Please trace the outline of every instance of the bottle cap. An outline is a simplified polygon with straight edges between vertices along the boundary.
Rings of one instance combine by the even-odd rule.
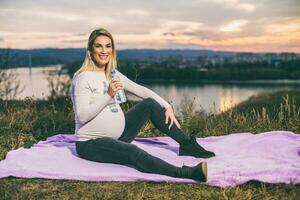
[[[111,71],[111,75],[116,75],[117,73],[115,69],[112,69]]]

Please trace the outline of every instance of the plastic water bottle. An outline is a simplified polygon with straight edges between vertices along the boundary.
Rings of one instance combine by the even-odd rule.
[[[114,97],[116,103],[120,104],[126,102],[127,100],[124,90],[122,89],[123,90],[118,90],[115,96]],[[114,68],[111,73],[111,76],[112,80],[116,80],[120,81],[120,77],[116,74],[116,70]]]

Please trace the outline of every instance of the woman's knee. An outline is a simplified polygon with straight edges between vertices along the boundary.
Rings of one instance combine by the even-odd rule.
[[[128,151],[129,155],[135,155],[138,151],[138,147],[136,145],[132,144],[130,144],[129,148],[128,146]]]

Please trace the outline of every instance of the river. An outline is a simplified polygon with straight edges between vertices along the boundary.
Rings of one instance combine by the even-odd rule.
[[[186,101],[193,102],[194,108],[195,110],[203,109],[206,111],[210,111],[217,112],[224,111],[241,102],[246,100],[250,97],[261,93],[272,92],[283,90],[299,89],[300,81],[295,81],[282,80],[278,81],[264,81],[234,82],[223,84],[225,83],[179,83],[139,83],[154,91],[167,101],[171,101],[176,111],[179,113]],[[25,87],[22,93],[17,95],[15,99],[23,99],[28,96],[33,98],[46,99],[49,94],[49,82],[47,79],[49,72],[54,72],[60,69],[62,65],[53,65],[49,66],[31,68],[21,68],[11,69],[18,73],[18,80],[20,80],[20,84]],[[64,75],[66,79],[66,75]]]

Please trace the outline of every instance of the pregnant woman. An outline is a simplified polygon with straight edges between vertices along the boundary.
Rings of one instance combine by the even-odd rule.
[[[75,116],[75,123],[76,127],[75,134],[77,138],[76,145],[76,150],[79,157],[92,161],[98,162],[131,165],[141,172],[154,173],[181,178],[187,178],[205,182],[207,179],[207,163],[204,161],[193,167],[187,166],[178,167],[167,162],[150,154],[131,143],[145,123],[149,120],[153,123],[155,127],[179,143],[179,155],[185,155],[204,158],[215,156],[213,152],[208,151],[201,147],[196,141],[195,137],[190,137],[180,129],[180,125],[176,119],[171,105],[151,90],[132,81],[116,69],[117,64],[115,44],[112,35],[106,30],[102,28],[93,31],[89,37],[86,53],[86,57],[81,67],[74,75],[70,92]],[[142,98],[143,100],[130,109],[125,116],[119,104],[115,103],[114,97],[118,91],[123,89],[132,93]],[[114,68],[120,80],[111,79],[111,73]]]

